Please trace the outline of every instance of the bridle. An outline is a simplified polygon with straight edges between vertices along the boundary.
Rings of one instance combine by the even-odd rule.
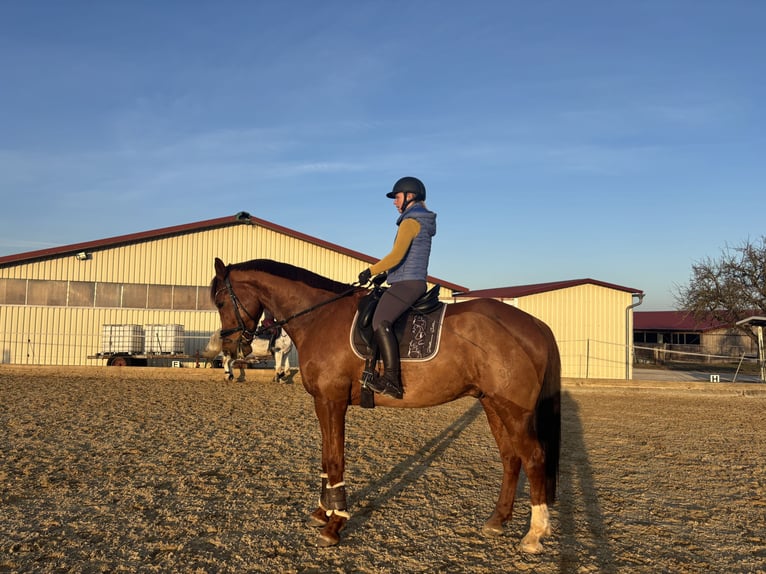
[[[255,336],[259,334],[260,329],[257,328],[258,318],[250,314],[245,306],[240,301],[234,291],[228,275],[224,279],[224,284],[232,303],[238,326],[231,329],[221,330],[220,334],[221,340],[235,333],[240,332],[241,334],[238,341],[238,350],[241,350],[243,341],[250,346]],[[245,322],[240,312],[240,308],[253,324],[253,330],[247,329]]]
[[[357,285],[352,285],[346,290],[336,296],[298,312],[282,320],[276,320],[268,326],[257,327],[259,317],[254,317],[241,302],[234,291],[228,273],[224,279],[224,284],[230,298],[235,314],[237,321],[237,327],[229,329],[221,330],[220,334],[221,340],[233,334],[239,332],[241,333],[237,342],[238,350],[241,353],[242,346],[243,342],[250,346],[254,338],[274,329],[274,328],[283,326],[293,319],[309,313],[318,308],[336,301],[345,297],[361,288]],[[240,309],[244,314],[253,324],[253,330],[248,329],[242,316]],[[219,289],[216,294],[220,293],[224,289]]]

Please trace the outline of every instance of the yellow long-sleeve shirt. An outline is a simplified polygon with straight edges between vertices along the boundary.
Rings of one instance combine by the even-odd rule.
[[[414,239],[420,231],[420,224],[415,218],[407,218],[400,223],[396,237],[391,252],[369,268],[373,276],[389,270],[397,266],[403,260],[409,249]]]

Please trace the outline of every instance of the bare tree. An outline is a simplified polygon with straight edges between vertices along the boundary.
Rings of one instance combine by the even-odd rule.
[[[688,285],[678,287],[675,296],[677,307],[688,312],[697,319],[712,319],[732,325],[737,321],[755,315],[766,315],[766,236],[762,236],[758,242],[748,239],[738,246],[727,246],[722,250],[720,259],[707,258],[692,265],[692,276]],[[739,330],[755,339],[752,329],[744,326]]]

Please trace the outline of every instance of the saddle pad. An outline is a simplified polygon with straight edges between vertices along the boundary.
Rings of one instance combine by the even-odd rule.
[[[429,314],[415,313],[409,313],[405,319],[400,319],[396,322],[406,320],[402,334],[397,325],[395,329],[399,337],[400,360],[404,362],[427,361],[433,358],[438,352],[441,335],[441,330],[447,305],[443,304]],[[350,342],[352,350],[360,359],[365,359],[371,351],[360,335],[356,326],[359,314],[356,312],[350,331]]]

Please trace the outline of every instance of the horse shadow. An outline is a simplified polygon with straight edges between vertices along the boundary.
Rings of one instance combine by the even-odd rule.
[[[618,571],[613,543],[610,538],[599,498],[599,491],[587,448],[583,426],[577,402],[569,392],[563,391],[562,396],[562,455],[560,461],[560,474],[558,503],[555,507],[558,514],[558,527],[560,547],[560,572],[574,572],[590,563],[599,573],[612,574]]]
[[[558,523],[554,522],[554,537],[548,543],[558,540],[559,572],[576,572],[584,564],[592,564],[598,572],[609,574],[617,572],[613,544],[610,539],[599,499],[599,494],[588,452],[578,405],[570,393],[563,391],[562,396],[562,442],[558,494],[557,502],[551,508],[552,516]],[[394,466],[384,475],[355,492],[352,503],[357,509],[351,519],[359,528],[389,500],[402,493],[424,475],[433,462],[441,458],[451,444],[483,411],[481,404],[477,402],[414,453]],[[521,501],[527,486],[526,477],[522,471],[517,488],[517,503]]]
[[[418,450],[394,466],[386,474],[371,482],[354,493],[353,498],[355,502],[365,502],[362,506],[355,510],[352,520],[362,525],[377,509],[385,506],[386,501],[398,495],[408,488],[426,473],[429,467],[433,462],[441,457],[451,444],[483,411],[481,404],[477,402],[437,435],[431,439]]]

